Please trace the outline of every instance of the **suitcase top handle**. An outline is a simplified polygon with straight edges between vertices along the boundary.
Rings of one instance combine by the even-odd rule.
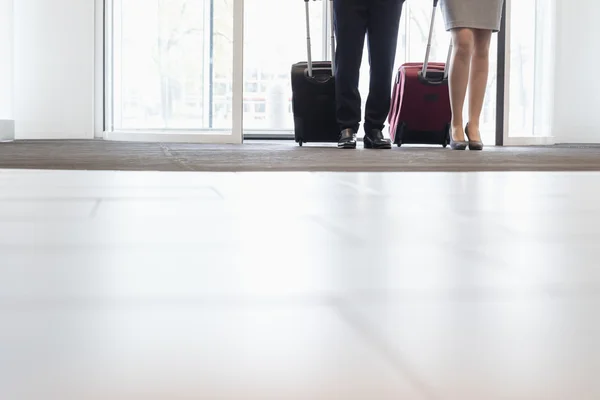
[[[309,73],[308,69],[304,70],[304,75],[307,80],[311,82],[317,83],[321,83],[321,84],[329,82],[333,79],[333,71],[331,68],[327,68],[313,67],[311,72]]]
[[[448,81],[448,77],[445,71],[435,70],[430,69],[425,72],[421,71],[418,72],[418,78],[421,83],[428,85],[436,86],[438,85],[447,84]]]

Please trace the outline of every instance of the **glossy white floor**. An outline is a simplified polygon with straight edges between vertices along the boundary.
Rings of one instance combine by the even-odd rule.
[[[362,174],[256,173],[236,174],[0,171],[0,398],[4,400],[211,399],[306,399],[596,400],[600,398],[600,245],[600,173]]]

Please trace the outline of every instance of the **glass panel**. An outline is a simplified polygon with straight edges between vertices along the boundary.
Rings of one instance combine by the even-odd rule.
[[[533,135],[533,131],[535,74],[535,45],[536,27],[535,22],[536,0],[520,0],[511,3],[510,24],[510,70],[507,74],[510,78],[509,95],[509,136],[523,137]]]
[[[545,0],[541,1],[537,1],[535,6],[536,28],[535,77],[535,94],[534,123],[533,132],[534,136],[546,137],[551,136],[551,127],[553,114],[554,98],[554,90],[555,42],[554,30],[555,24],[555,6],[553,0]]]
[[[432,3],[423,1],[410,3],[405,9],[407,16],[407,38],[405,62],[422,62],[425,57],[426,48],[431,20],[432,10]],[[450,35],[445,31],[442,14],[438,10],[435,22],[430,61],[439,62],[445,62],[447,58]]]
[[[431,19],[432,7],[431,2],[406,2],[404,8],[400,29],[396,59],[396,68],[406,62],[420,62],[424,60]],[[493,35],[490,51],[490,72],[487,91],[481,119],[481,133],[483,141],[487,143],[494,143],[496,126],[496,86],[497,52],[497,35]],[[445,31],[443,18],[441,12],[437,12],[430,61],[445,62],[447,58],[450,41],[450,34]],[[364,67],[361,72],[361,84],[360,89],[363,96],[363,109],[366,102],[366,96],[368,92],[368,54],[365,46],[363,61]],[[465,118],[467,117],[468,99],[465,105]]]
[[[230,130],[232,126],[233,8],[233,0],[114,0],[113,91],[113,130],[163,129],[210,130],[217,129]]]
[[[244,132],[277,133],[291,133],[293,129],[293,118],[291,110],[291,83],[290,74],[292,65],[297,62],[307,60],[306,49],[306,35],[304,1],[261,0],[245,0],[244,69]],[[310,1],[310,15],[312,50],[313,61],[324,60],[323,43],[323,3]]]
[[[424,58],[429,31],[429,27],[431,19],[432,6],[431,2],[415,2],[410,4],[408,11],[408,45],[406,58],[410,62],[421,62]],[[493,35],[490,50],[490,67],[486,95],[482,112],[480,124],[482,140],[486,143],[494,143],[496,127],[496,92],[497,52],[497,35]],[[436,15],[436,23],[434,29],[434,35],[432,43],[431,56],[431,61],[446,62],[451,39],[450,33],[446,32],[442,15],[439,11]],[[464,121],[468,121],[468,95],[464,107]]]
[[[510,39],[510,97],[509,120],[509,137],[549,136],[553,94],[552,78],[554,61],[554,36],[552,31],[554,24],[553,1],[520,0],[512,2],[510,13],[511,32]]]

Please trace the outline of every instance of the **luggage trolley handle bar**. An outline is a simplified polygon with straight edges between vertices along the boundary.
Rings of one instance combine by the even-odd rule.
[[[310,6],[309,4],[310,0],[304,0],[305,4],[306,31],[307,49],[307,65],[309,78],[313,76],[312,65],[312,58],[311,43],[310,20]]]
[[[422,75],[425,79],[427,72],[431,51],[433,35],[436,16],[437,8],[439,0],[433,0],[433,9],[431,17],[431,21],[430,25],[427,45],[426,49],[425,58],[423,65]]]
[[[335,52],[336,48],[334,24],[334,0],[329,0],[329,11],[330,39],[331,61],[332,75],[336,74],[335,73]]]
[[[445,64],[444,77],[445,81],[448,78],[450,65],[452,56],[453,49],[452,38],[451,40],[447,56],[447,59]]]
[[[426,78],[429,62],[431,51],[434,29],[437,10],[439,0],[433,0],[433,9],[432,13],[428,39],[425,57],[422,73],[423,78]],[[451,42],[449,49],[445,66],[444,79],[448,77],[449,64],[451,60],[451,56],[453,47]]]
[[[310,20],[310,6],[309,4],[311,0],[304,0],[305,4],[306,29],[307,47],[307,62],[308,76],[313,78],[312,51],[311,39]],[[325,1],[329,1],[330,27],[331,33],[331,46],[332,68],[332,75],[335,71],[335,48],[334,21],[334,9],[333,0],[323,0]]]

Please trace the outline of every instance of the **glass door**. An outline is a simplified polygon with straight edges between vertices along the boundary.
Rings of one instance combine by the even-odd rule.
[[[290,76],[291,64],[306,60],[304,2],[272,0],[106,0],[105,81],[105,138],[117,140],[184,141],[219,143],[242,143],[243,134],[271,137],[292,137],[293,129]],[[553,94],[554,0],[506,0],[505,32],[493,36],[489,82],[482,120],[482,135],[485,143],[493,143],[497,125],[505,144],[551,144],[550,127]],[[431,2],[405,2],[398,43],[397,66],[408,61],[423,61],[431,13]],[[314,60],[330,60],[328,9],[327,1],[311,2],[310,16]],[[445,61],[450,38],[440,13],[436,21],[431,60]],[[368,89],[369,65],[365,45],[365,55],[361,72],[360,89],[364,102]],[[497,62],[498,38],[502,38],[502,48],[506,48]],[[497,106],[503,119],[496,124]],[[502,90],[497,94],[498,81]]]
[[[243,0],[107,0],[108,37],[106,51],[107,78],[106,139],[187,141],[221,143],[240,143],[242,139],[242,75]]]
[[[555,22],[554,14],[555,4],[553,0],[522,0],[516,1],[506,0],[506,29],[505,96],[504,145],[552,144],[551,129],[551,115],[553,104],[554,34]]]
[[[431,20],[432,2],[426,1],[419,2],[405,2],[400,28],[396,58],[396,69],[405,62],[420,62],[424,61]],[[480,128],[483,141],[487,143],[494,143],[496,130],[496,90],[497,82],[496,78],[497,54],[497,35],[493,35],[490,52],[490,72]],[[443,18],[438,10],[435,22],[430,61],[446,62],[451,38],[449,33],[445,30]],[[365,46],[365,53],[363,59],[363,68],[361,72],[360,90],[363,95],[363,108],[366,101],[366,94],[368,90],[369,72],[367,51]],[[468,101],[465,105],[465,115],[468,111]]]
[[[300,0],[244,0],[245,27],[244,44],[244,103],[243,107],[244,131],[246,137],[273,137],[292,138],[294,130],[291,100],[292,96],[290,73],[294,63],[307,60],[306,47],[305,3]],[[325,16],[328,10],[328,1],[309,2],[312,49],[313,61],[330,59],[326,49],[327,31],[328,27]]]

